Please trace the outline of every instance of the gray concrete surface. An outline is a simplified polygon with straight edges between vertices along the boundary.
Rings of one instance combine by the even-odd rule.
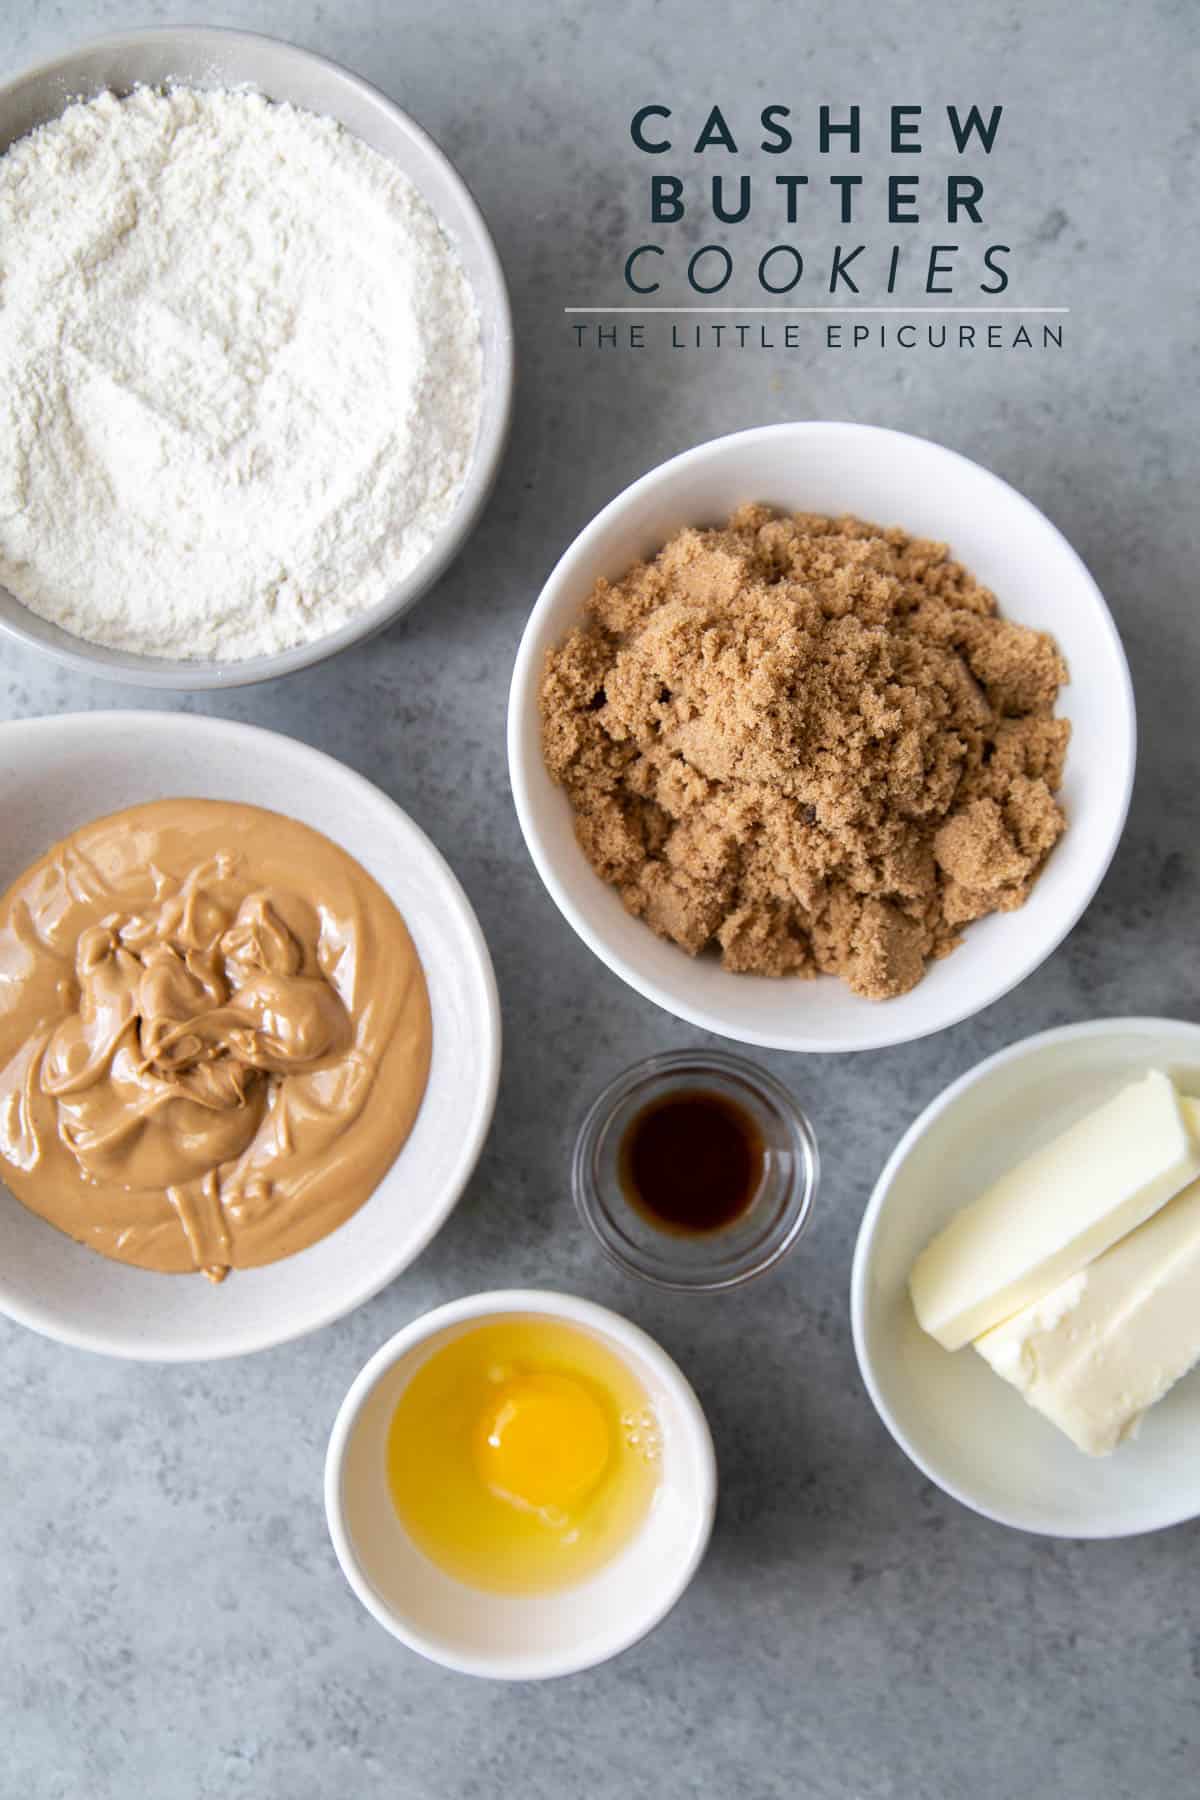
[[[1196,924],[1200,529],[1197,508],[1195,8],[1162,0],[1076,6],[849,0],[839,7],[615,2],[603,8],[364,1],[43,5],[7,0],[0,15],[0,61],[6,72],[103,29],[176,20],[249,24],[344,59],[409,106],[459,163],[488,214],[512,281],[523,367],[515,435],[497,496],[470,548],[433,596],[387,638],[312,675],[201,704],[310,739],[376,780],[430,831],[465,881],[496,956],[509,1041],[497,1126],[458,1213],[414,1269],[359,1314],[299,1345],[234,1365],[174,1370],[113,1365],[0,1326],[0,1795],[5,1800],[329,1800],[626,1800],[949,1799],[1168,1800],[1200,1783],[1200,1526],[1114,1545],[1038,1542],[984,1523],[932,1490],[893,1448],[859,1385],[848,1332],[847,1287],[855,1230],[873,1179],[900,1130],[941,1086],[990,1050],[1055,1022],[1130,1011],[1200,1017]],[[751,1291],[705,1302],[655,1296],[611,1273],[576,1227],[565,1180],[574,1118],[597,1085],[634,1056],[698,1040],[611,979],[559,920],[523,853],[501,757],[507,673],[527,609],[559,549],[616,489],[672,451],[728,429],[791,416],[842,416],[924,431],[988,463],[1031,495],[1075,542],[1108,595],[1130,651],[1144,740],[1132,821],[1110,876],[1084,922],[1044,970],[988,1013],[928,1043],[848,1060],[768,1058],[815,1117],[828,1168],[812,1232],[784,1270]],[[326,1537],[319,1494],[324,1439],[342,1392],[369,1352],[416,1311],[470,1289],[519,1281],[567,1287],[619,1307],[660,1337],[693,1376],[715,1428],[724,1486],[713,1551],[687,1599],[651,1639],[604,1670],[540,1688],[481,1685],[428,1667],[389,1641],[344,1587]],[[825,352],[814,328],[796,353],[580,355],[560,308],[621,299],[617,256],[640,232],[647,167],[625,136],[633,106],[663,97],[693,121],[718,99],[737,117],[768,103],[1003,101],[1007,124],[988,169],[999,236],[1014,246],[1014,299],[1073,308],[1060,354]],[[75,679],[5,647],[0,663],[3,715],[151,703],[145,694]]]

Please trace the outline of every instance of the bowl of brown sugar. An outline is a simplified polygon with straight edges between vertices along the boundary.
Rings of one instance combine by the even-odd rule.
[[[622,492],[567,549],[534,606],[518,655],[509,707],[509,770],[522,831],[542,879],[569,923],[616,974],[677,1017],[747,1044],[810,1051],[869,1049],[918,1038],[967,1018],[1023,980],[1057,947],[1087,906],[1111,860],[1128,812],[1137,736],[1131,682],[1117,630],[1094,580],[1061,534],[1030,502],[986,469],[931,441],[858,424],[796,423],[744,431],[679,455]]]

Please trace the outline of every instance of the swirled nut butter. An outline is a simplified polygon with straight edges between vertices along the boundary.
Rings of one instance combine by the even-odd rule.
[[[202,1271],[211,1278],[288,1256],[325,1236],[363,1205],[407,1139],[424,1096],[431,1056],[431,1014],[424,974],[405,923],[384,892],[354,859],[316,831],[269,810],[219,801],[181,799],[143,804],[92,822],[54,845],[0,897],[0,1177],[23,1204],[73,1238],[111,1258],[161,1272]]]

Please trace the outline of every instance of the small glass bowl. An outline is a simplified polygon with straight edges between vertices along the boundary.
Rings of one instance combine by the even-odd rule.
[[[660,1287],[683,1291],[715,1291],[735,1286],[775,1265],[800,1238],[808,1221],[819,1178],[819,1154],[812,1126],[787,1089],[766,1071],[738,1057],[719,1051],[688,1051],[656,1055],[628,1069],[606,1087],[588,1111],[576,1140],[572,1168],[572,1187],[577,1208],[610,1259],[622,1269]],[[703,1234],[676,1232],[645,1217],[627,1198],[620,1178],[619,1151],[627,1129],[641,1109],[670,1095],[695,1089],[722,1094],[752,1118],[764,1143],[763,1175],[750,1206],[729,1225]]]

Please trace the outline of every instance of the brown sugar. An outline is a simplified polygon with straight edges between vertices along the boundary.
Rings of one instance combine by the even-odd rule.
[[[999,618],[995,597],[935,543],[847,518],[784,516],[754,504],[740,509],[723,529],[683,529],[656,556],[590,594],[586,620],[547,659],[541,694],[543,745],[548,769],[569,795],[583,851],[631,912],[693,955],[715,947],[729,970],[775,975],[837,974],[861,995],[880,1000],[912,989],[931,960],[952,951],[970,920],[1021,906],[1066,823],[1057,801],[1070,725],[1052,714],[1067,668],[1051,637]]]

